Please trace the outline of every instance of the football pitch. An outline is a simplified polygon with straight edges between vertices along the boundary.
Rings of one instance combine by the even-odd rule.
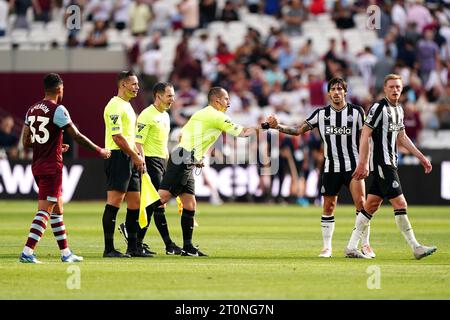
[[[103,244],[102,221],[104,202],[73,202],[65,205],[65,220],[70,248],[77,254],[84,256],[85,261],[78,264],[63,264],[59,258],[59,251],[49,226],[36,251],[41,265],[22,264],[17,261],[26,239],[30,224],[36,210],[37,203],[33,201],[0,201],[0,299],[97,299],[195,300],[338,299],[450,299],[450,207],[410,207],[408,213],[418,241],[426,245],[436,245],[438,249],[435,254],[420,260],[415,260],[403,237],[396,227],[391,207],[382,207],[371,223],[371,243],[378,257],[371,260],[347,259],[343,257],[343,251],[353,227],[355,215],[353,207],[339,205],[335,213],[336,225],[333,242],[333,257],[329,259],[317,258],[322,246],[320,222],[321,208],[270,204],[227,204],[217,207],[199,202],[197,218],[199,224],[194,233],[194,242],[210,257],[186,257],[165,255],[163,243],[152,221],[145,241],[158,253],[154,258],[102,259]],[[166,213],[172,238],[178,245],[182,245],[181,230],[176,205],[170,205]],[[125,243],[117,230],[114,240],[117,248],[125,252]],[[124,221],[126,208],[123,204],[117,219],[118,223]]]

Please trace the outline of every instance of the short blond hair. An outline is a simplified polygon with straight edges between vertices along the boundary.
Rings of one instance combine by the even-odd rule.
[[[402,81],[402,77],[400,75],[396,74],[387,74],[389,75],[385,76],[384,81],[384,86],[386,86],[387,82],[390,80],[398,80]]]

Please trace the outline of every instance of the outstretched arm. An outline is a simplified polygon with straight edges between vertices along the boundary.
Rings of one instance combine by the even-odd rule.
[[[104,149],[98,146],[94,143],[88,138],[78,131],[78,129],[71,123],[69,123],[67,127],[65,129],[70,136],[80,145],[85,147],[93,151],[97,151],[104,159],[110,158],[111,152],[112,151]]]
[[[241,132],[238,136],[239,137],[248,137],[254,134],[258,134],[258,131],[262,128],[254,127],[244,127]]]
[[[432,166],[430,161],[424,156],[422,152],[420,152],[407,135],[405,131],[403,130],[398,133],[397,143],[405,148],[412,154],[417,157],[420,161],[425,170],[426,175],[432,171]]]
[[[305,122],[304,122],[300,125],[289,126],[285,125],[279,124],[274,128],[276,129],[280,132],[290,135],[294,135],[296,136],[301,135],[305,133],[310,130],[311,130],[310,126]]]
[[[278,119],[274,116],[269,116],[267,119],[267,123],[269,124],[270,128],[276,129],[281,132],[290,135],[295,135],[297,136],[305,133],[310,130],[311,130],[311,128],[305,120],[301,125],[290,126],[284,125],[279,123]]]

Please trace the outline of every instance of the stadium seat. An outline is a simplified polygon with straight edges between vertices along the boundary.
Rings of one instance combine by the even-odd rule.
[[[24,29],[13,29],[10,35],[12,43],[19,46],[19,47],[23,44],[27,43],[28,41],[28,31]]]
[[[2,37],[0,37],[0,50],[11,50],[12,46],[12,42],[10,37],[6,36]]]

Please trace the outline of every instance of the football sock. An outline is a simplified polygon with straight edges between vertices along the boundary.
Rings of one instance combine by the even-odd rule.
[[[47,212],[43,210],[39,210],[36,214],[32,222],[26,244],[22,252],[28,255],[33,254],[35,247],[42,237],[45,231],[50,216]]]
[[[166,246],[172,243],[172,241],[170,237],[165,214],[165,209],[163,208],[157,208],[154,212],[154,214],[155,224]]]
[[[139,216],[139,209],[128,209],[127,207],[127,211],[125,225],[127,230],[128,236],[128,244],[127,251],[137,251],[137,232],[139,228],[139,224],[138,220]]]
[[[330,216],[322,215],[321,220],[321,225],[323,240],[323,248],[327,248],[331,249],[332,247],[332,238],[335,226],[334,214]]]
[[[150,206],[148,206],[147,208],[146,206],[147,224],[144,228],[140,228],[139,226],[137,233],[137,241],[138,245],[141,245],[145,236],[147,231],[150,224],[153,213],[152,207]]]
[[[107,252],[113,251],[115,249],[114,246],[114,234],[116,218],[119,208],[108,204],[106,204],[104,212],[102,219],[103,230],[104,234],[105,250]]]
[[[369,244],[370,230],[370,221],[369,221],[366,228],[364,230],[361,236],[361,245],[367,245]],[[359,211],[356,211],[356,215],[360,214],[359,213]]]
[[[407,242],[413,250],[420,245],[417,241],[414,234],[413,230],[407,215],[406,209],[396,209],[398,210],[394,210],[395,217],[395,221],[398,227],[402,233]]]
[[[150,207],[154,210],[162,205],[163,205],[163,204],[159,198],[158,200],[151,204],[150,203]]]
[[[183,238],[183,247],[186,248],[192,246],[192,238],[194,226],[194,219],[195,211],[188,210],[184,208],[181,217],[181,223]]]
[[[61,214],[55,213],[51,213],[50,217],[50,221],[51,227],[59,248],[61,252],[61,255],[66,256],[70,254],[70,251],[68,247],[68,243],[67,238],[65,225],[63,219],[63,215]]]
[[[358,245],[361,235],[372,217],[371,215],[367,213],[363,208],[357,216],[355,222],[355,226],[353,229],[349,242],[347,246],[348,249],[356,249]]]

